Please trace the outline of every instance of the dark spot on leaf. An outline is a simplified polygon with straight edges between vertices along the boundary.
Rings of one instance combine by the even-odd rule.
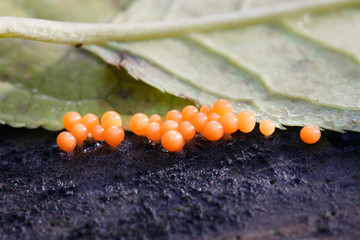
[[[118,95],[123,99],[125,100],[126,99],[130,97],[131,96],[131,92],[126,90],[120,90],[119,92],[118,90]]]

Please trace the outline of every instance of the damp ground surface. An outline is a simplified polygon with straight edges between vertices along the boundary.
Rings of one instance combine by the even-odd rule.
[[[317,145],[305,145],[299,139],[299,128],[291,128],[286,131],[278,131],[267,140],[256,131],[248,135],[237,133],[232,138],[211,143],[199,137],[187,144],[182,153],[170,153],[138,136],[128,133],[122,145],[113,151],[105,144],[88,143],[69,157],[58,150],[55,141],[57,133],[40,130],[15,129],[1,125],[0,132],[0,239],[92,239],[96,238],[113,239],[300,239],[359,239],[360,233],[360,133],[341,134],[327,131]]]

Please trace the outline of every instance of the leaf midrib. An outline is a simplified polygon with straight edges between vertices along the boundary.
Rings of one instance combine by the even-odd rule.
[[[38,19],[11,17],[0,17],[0,38],[12,37],[57,43],[75,44],[80,43],[86,44],[103,43],[107,41],[132,41],[145,40],[157,38],[172,37],[180,36],[192,32],[198,32],[219,30],[273,20],[301,12],[328,11],[335,8],[341,8],[352,5],[359,4],[359,0],[320,0],[315,2],[311,2],[287,4],[268,9],[250,9],[245,12],[241,11],[192,19],[187,19],[170,22],[158,22],[127,24],[97,23],[85,23],[63,22]]]

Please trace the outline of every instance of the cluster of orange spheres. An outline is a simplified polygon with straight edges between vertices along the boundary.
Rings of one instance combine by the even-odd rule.
[[[121,128],[122,124],[122,119],[120,115],[116,112],[112,111],[107,111],[101,118],[101,126],[99,120],[97,116],[91,113],[86,114],[82,117],[79,113],[75,112],[68,112],[63,118],[63,124],[66,130],[60,133],[57,138],[57,143],[60,148],[65,151],[69,153],[75,149],[76,145],[80,145],[90,136],[97,141],[101,141],[105,140],[109,145],[115,148],[118,145],[123,141],[125,134],[124,130]]]
[[[186,141],[190,140],[194,137],[196,133],[202,133],[205,138],[211,141],[216,141],[222,138],[226,134],[231,134],[239,130],[245,133],[249,133],[254,129],[256,122],[255,116],[250,111],[244,111],[237,115],[233,113],[233,108],[230,102],[224,99],[220,99],[214,103],[213,107],[205,105],[200,108],[190,105],[183,108],[181,112],[177,110],[172,110],[167,113],[163,123],[160,116],[156,114],[149,117],[142,113],[138,113],[133,116],[130,121],[130,127],[133,132],[138,135],[145,135],[149,140],[156,141],[160,140],[163,147],[169,151],[180,151],[184,146]],[[271,135],[275,129],[275,124],[270,120],[264,120],[260,125],[261,132],[265,135]]]
[[[230,102],[224,99],[220,99],[215,102],[213,106],[205,105],[200,108],[190,105],[183,108],[181,112],[177,110],[172,110],[167,113],[164,122],[160,115],[154,114],[149,117],[143,113],[136,113],[130,120],[130,129],[137,135],[144,135],[150,140],[155,142],[160,141],[162,146],[167,150],[173,152],[179,151],[184,147],[185,143],[195,137],[196,133],[200,133],[207,139],[211,141],[216,141],[227,135],[234,133],[239,130],[244,133],[250,133],[255,128],[256,120],[254,114],[249,111],[244,111],[236,115]],[[64,126],[68,131],[63,132],[58,136],[57,141],[60,148],[67,152],[72,152],[75,148],[77,144],[81,145],[86,139],[90,133],[93,138],[98,141],[106,141],[110,146],[115,147],[123,141],[124,137],[124,132],[121,127],[122,123],[121,115],[113,111],[109,111],[104,114],[101,119],[101,125],[99,125],[99,119],[93,114],[87,114],[82,117],[79,113],[74,112],[70,112],[65,115],[63,120]],[[300,137],[305,143],[312,144],[317,142],[320,138],[321,134],[319,129],[313,126],[305,126],[300,133]],[[271,119],[266,119],[260,122],[259,129],[264,136],[269,136],[275,132],[275,124]]]
[[[194,137],[196,133],[201,133],[207,139],[211,141],[216,141],[220,139],[225,135],[229,135],[239,130],[244,133],[249,133],[255,128],[256,120],[254,114],[248,111],[243,111],[237,115],[233,112],[233,108],[230,102],[224,99],[220,99],[214,103],[213,107],[205,105],[200,108],[190,105],[183,108],[181,112],[177,110],[172,110],[167,113],[163,123],[160,116],[156,114],[149,117],[143,113],[138,113],[133,116],[130,121],[130,128],[136,135],[145,135],[149,140],[156,141],[161,141],[162,146],[169,151],[180,151],[184,146],[186,141],[190,140]],[[301,137],[304,142],[311,144],[317,142],[320,137],[320,131],[316,127],[306,126],[301,133]],[[265,136],[269,136],[275,132],[275,125],[273,121],[269,119],[265,119],[260,123],[259,128],[260,132]]]

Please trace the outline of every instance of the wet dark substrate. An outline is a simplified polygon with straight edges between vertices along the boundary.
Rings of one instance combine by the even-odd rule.
[[[56,133],[39,130],[14,129],[9,127],[0,126],[0,235],[2,239],[45,239],[54,238],[77,239],[107,238],[140,239],[296,239],[300,238],[349,239],[359,239],[360,233],[360,133],[341,134],[327,131],[317,145],[305,145],[298,139],[299,128],[276,132],[270,139],[265,139],[257,132],[246,135],[237,133],[232,138],[213,143],[198,138],[187,144],[182,153],[169,153],[137,136],[127,133],[124,143],[114,151],[104,144],[99,145],[92,143],[77,151],[71,159],[57,149],[55,142]]]

